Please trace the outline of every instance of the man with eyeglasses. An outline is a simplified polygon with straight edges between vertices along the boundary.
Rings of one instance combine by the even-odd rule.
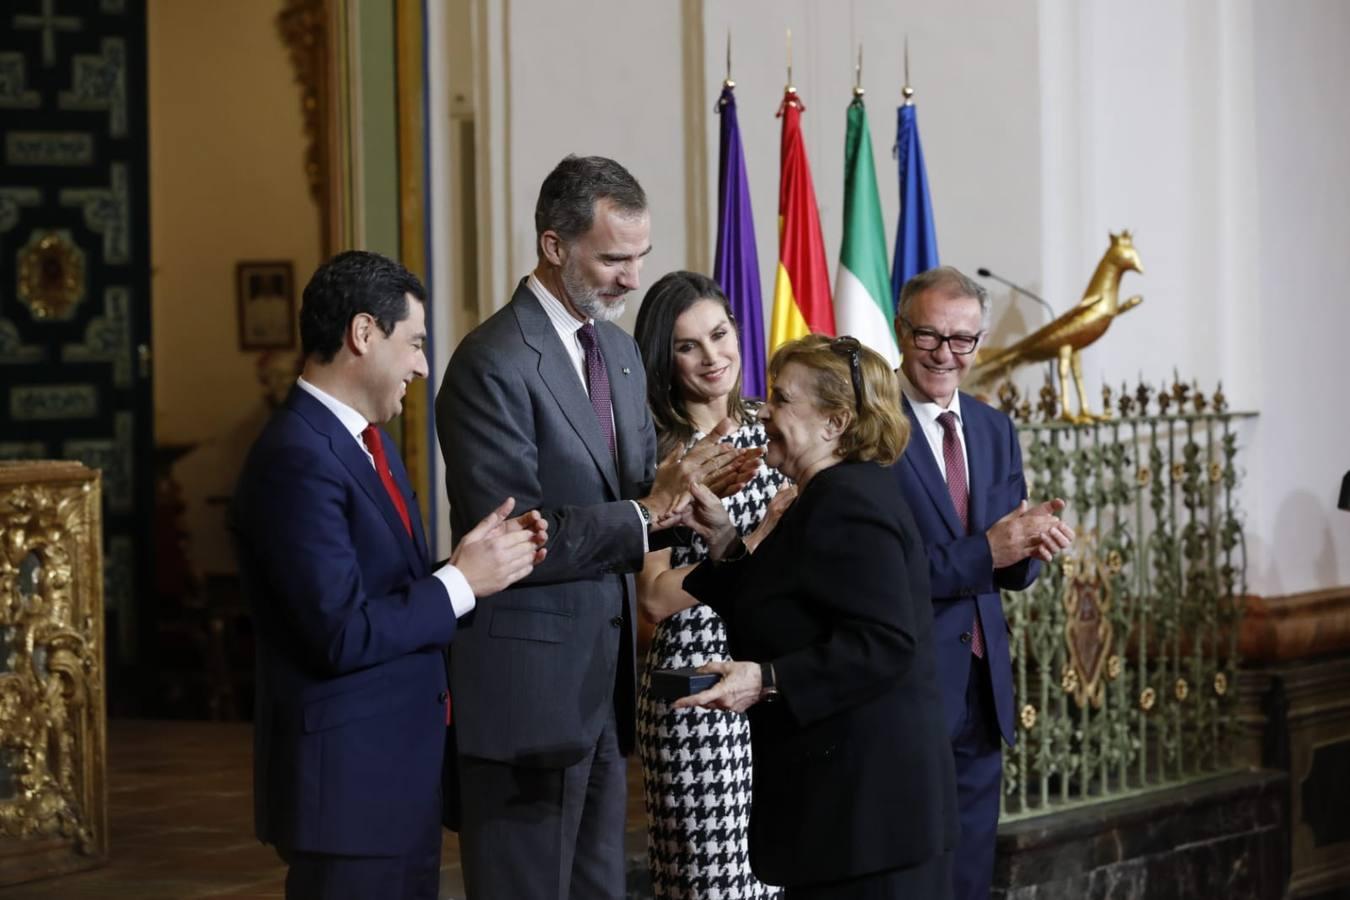
[[[938,673],[954,753],[961,829],[953,864],[955,899],[988,898],[992,879],[1001,779],[1001,737],[1010,745],[1015,741],[1012,678],[1007,632],[999,590],[1025,590],[1039,574],[1040,564],[1071,545],[1074,532],[1058,518],[1066,503],[1058,497],[1029,508],[1016,429],[1007,416],[958,389],[972,365],[988,321],[988,296],[984,288],[953,267],[939,267],[914,276],[902,288],[895,325],[902,353],[900,376],[904,407],[912,426],[911,441],[893,468],[925,543],[929,561]]]

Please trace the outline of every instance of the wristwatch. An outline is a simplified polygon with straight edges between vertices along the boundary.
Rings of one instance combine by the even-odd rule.
[[[644,526],[646,530],[650,531],[652,524],[652,516],[649,510],[643,503],[637,500],[633,501],[637,508],[643,521]]]
[[[761,688],[760,701],[770,701],[776,699],[779,694],[775,674],[772,663],[766,662],[760,663],[761,679]]]

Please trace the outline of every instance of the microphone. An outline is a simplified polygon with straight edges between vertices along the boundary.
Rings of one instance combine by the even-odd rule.
[[[1053,307],[1042,297],[992,272],[987,268],[981,267],[976,270],[978,275],[983,278],[990,278],[999,282],[1010,288],[1014,291],[1034,300],[1047,310],[1052,320],[1056,317]]]

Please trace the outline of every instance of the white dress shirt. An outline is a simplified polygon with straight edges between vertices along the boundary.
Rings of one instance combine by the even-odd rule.
[[[370,423],[356,410],[299,376],[297,386],[316,399],[335,415],[343,426],[348,431],[374,468],[374,459],[361,436]],[[461,617],[474,609],[476,601],[473,591],[464,575],[454,565],[447,563],[432,574],[444,585],[456,617]]]
[[[947,476],[943,450],[944,428],[937,418],[945,412],[951,412],[955,415],[957,422],[956,434],[960,444],[962,460],[965,470],[967,487],[969,483],[969,471],[962,417],[960,406],[960,391],[955,391],[949,406],[945,408],[933,401],[923,399],[907,378],[902,369],[898,373],[901,388],[913,409],[923,435],[934,457],[940,472],[945,480]]]
[[[527,279],[527,285],[539,301],[569,357],[583,389],[589,397],[589,389],[585,363],[585,351],[578,334],[585,323],[577,320],[562,302],[554,296],[532,272]],[[643,529],[644,554],[649,548],[646,519],[639,510],[637,501],[630,501]],[[618,432],[613,420],[613,407],[611,402],[611,429],[615,435],[616,455],[618,448]]]

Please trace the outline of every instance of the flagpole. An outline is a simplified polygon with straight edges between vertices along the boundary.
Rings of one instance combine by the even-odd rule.
[[[908,106],[912,106],[915,92],[910,84],[909,67],[909,48],[908,37],[906,34],[904,45],[904,83],[902,90],[903,105]]]
[[[732,42],[730,30],[728,28],[726,46],[726,78],[724,82],[724,87],[735,88],[735,83],[732,79]]]
[[[853,90],[853,97],[857,100],[861,100],[865,92],[862,86],[863,46],[860,42],[858,50],[858,57],[855,72],[855,84]]]

